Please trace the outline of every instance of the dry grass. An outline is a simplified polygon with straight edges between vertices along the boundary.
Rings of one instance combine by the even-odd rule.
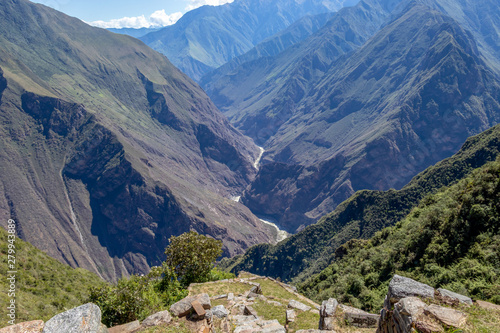
[[[206,293],[210,296],[214,296],[226,294],[231,293],[238,295],[250,290],[251,286],[240,282],[218,282],[214,283],[208,283],[195,285],[190,288],[189,295],[194,295],[202,293]]]

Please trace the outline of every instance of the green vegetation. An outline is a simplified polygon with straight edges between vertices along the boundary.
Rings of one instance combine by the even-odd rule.
[[[167,255],[166,264],[174,270],[180,279],[181,283],[187,287],[190,283],[205,282],[210,280],[211,271],[217,258],[222,254],[222,241],[201,235],[194,231],[190,231],[179,236],[172,236],[169,240],[169,244],[164,253]],[[222,277],[225,275],[220,271],[214,271],[215,278]]]
[[[170,267],[164,263],[161,267],[153,267],[150,273],[144,276],[133,275],[129,278],[121,278],[116,286],[104,286],[91,289],[89,300],[99,306],[102,312],[102,322],[109,327],[130,322],[136,320],[142,320],[154,313],[165,309],[170,305],[187,296],[187,291],[183,289],[176,275]]]
[[[488,162],[493,161],[500,155],[500,126],[496,126],[478,135],[469,138],[458,153],[451,157],[442,161],[420,173],[407,185],[400,190],[378,191],[360,191],[337,207],[333,212],[325,216],[317,223],[306,228],[302,231],[275,246],[268,244],[262,244],[252,247],[243,255],[224,260],[218,266],[236,273],[243,270],[266,276],[279,277],[284,280],[291,280],[295,282],[301,282],[324,269],[335,260],[335,252],[337,248],[351,239],[361,238],[366,239],[371,237],[378,231],[386,227],[392,226],[409,214],[412,208],[416,207],[425,196],[434,193],[444,186],[448,186],[467,176],[470,172]]]
[[[222,251],[222,242],[193,232],[189,232],[179,236],[170,238],[170,245],[166,248],[167,260],[159,267],[153,267],[147,275],[142,276],[134,275],[129,278],[123,278],[119,280],[116,286],[104,286],[91,288],[89,300],[99,306],[102,312],[102,322],[109,327],[130,322],[136,320],[142,320],[154,313],[165,309],[174,303],[187,296],[186,286],[193,282],[204,282],[230,278],[235,275],[215,269],[213,264]]]
[[[38,319],[47,320],[59,313],[83,304],[89,296],[89,287],[107,285],[98,276],[84,269],[74,269],[54,259],[28,243],[16,238],[15,245],[16,268],[17,272],[16,277],[16,297],[17,313],[16,323]],[[0,282],[0,327],[7,326],[7,307],[10,301],[6,276],[8,270],[8,251],[7,232],[0,226],[0,271],[3,272]]]
[[[336,250],[336,261],[319,274],[312,277],[299,286],[300,290],[313,299],[325,299],[335,296],[339,301],[370,311],[378,311],[381,307],[390,280],[395,273],[407,276],[435,287],[441,287],[476,298],[500,304],[500,159],[473,171],[470,175],[454,185],[428,196],[404,219],[393,226],[378,232],[369,240],[352,240]]]

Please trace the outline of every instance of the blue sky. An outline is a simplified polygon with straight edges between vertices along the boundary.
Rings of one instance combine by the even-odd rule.
[[[33,0],[33,2],[41,3],[63,12],[69,15],[74,16],[94,25],[104,27],[133,27],[138,28],[144,26],[166,26],[174,23],[187,11],[203,5],[218,5],[233,1],[231,0],[148,0],[144,1],[132,0]]]

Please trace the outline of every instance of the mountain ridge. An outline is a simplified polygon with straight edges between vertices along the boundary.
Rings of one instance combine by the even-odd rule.
[[[162,261],[169,236],[183,233],[192,229],[224,240],[225,255],[235,254],[252,244],[274,240],[272,228],[261,223],[246,207],[231,200],[231,196],[242,191],[256,173],[253,163],[260,152],[253,142],[234,129],[220,113],[199,86],[179,71],[163,56],[148,48],[139,40],[96,28],[44,6],[20,0],[1,0],[0,5],[0,65],[2,69],[1,96],[2,123],[0,129],[2,170],[1,177],[0,215],[6,217],[15,216],[19,222],[19,235],[53,257],[74,267],[81,266],[98,273],[110,281],[125,275],[146,272],[150,266]]]

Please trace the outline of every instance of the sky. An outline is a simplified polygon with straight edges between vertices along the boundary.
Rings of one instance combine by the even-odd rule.
[[[204,5],[219,5],[234,1],[232,0],[128,0],[32,0],[32,2],[41,3],[72,16],[76,17],[92,25],[104,28],[126,28],[159,27],[174,24],[185,12]]]

